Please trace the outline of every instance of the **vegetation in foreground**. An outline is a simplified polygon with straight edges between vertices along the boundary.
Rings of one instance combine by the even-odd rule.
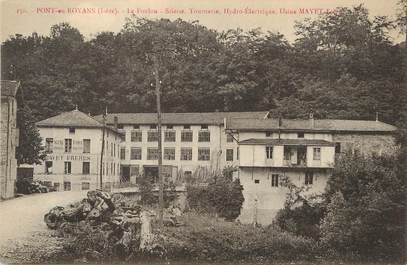
[[[285,208],[279,212],[275,222],[279,227],[296,235],[316,240],[321,251],[327,258],[347,258],[359,260],[406,260],[406,210],[407,180],[405,159],[407,154],[402,146],[400,152],[394,156],[377,156],[365,157],[358,155],[346,154],[337,162],[333,173],[328,182],[326,192],[321,196],[308,198],[299,192],[295,192],[300,188],[292,187],[291,197],[287,200]],[[304,203],[299,207],[295,207],[293,203],[300,200]]]

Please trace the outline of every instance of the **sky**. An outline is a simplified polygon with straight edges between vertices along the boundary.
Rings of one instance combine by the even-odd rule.
[[[163,17],[172,19],[181,18],[187,21],[198,21],[203,25],[211,29],[222,30],[241,28],[247,30],[260,27],[264,31],[281,32],[290,41],[295,41],[294,26],[296,20],[300,21],[308,17],[316,17],[318,12],[330,12],[339,6],[352,7],[363,3],[369,10],[371,16],[377,15],[395,17],[398,0],[369,0],[365,1],[357,0],[175,0],[58,0],[0,0],[1,5],[0,15],[0,37],[2,42],[14,34],[31,35],[33,31],[41,35],[48,35],[52,25],[63,22],[68,22],[79,30],[88,39],[100,32],[105,31],[119,32],[126,18],[135,12],[137,16],[153,19]],[[394,42],[401,42],[404,38],[395,31],[391,33]]]

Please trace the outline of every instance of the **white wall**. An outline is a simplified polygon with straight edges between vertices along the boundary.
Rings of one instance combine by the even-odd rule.
[[[257,206],[258,222],[262,224],[270,224],[278,210],[283,209],[288,189],[279,185],[279,187],[272,187],[271,182],[272,178],[272,174],[279,174],[279,180],[284,176],[289,178],[291,182],[298,186],[305,186],[305,171],[298,171],[287,169],[287,170],[267,168],[250,168],[242,167],[239,174],[240,181],[243,187],[243,193],[245,200],[242,207],[241,215],[239,216],[239,220],[244,223],[249,223],[253,222],[254,214],[256,206],[255,200],[257,199]],[[305,194],[320,194],[324,191],[328,177],[330,173],[329,170],[320,170],[318,171],[312,170],[314,176],[312,185],[308,185],[309,189]],[[254,183],[257,179],[260,183]]]
[[[102,146],[102,130],[98,128],[75,128],[75,133],[69,133],[69,128],[46,128],[40,127],[39,130],[45,147],[46,138],[53,138],[53,152],[47,155],[46,161],[53,161],[52,174],[45,173],[45,161],[43,164],[34,166],[34,180],[49,181],[53,183],[60,183],[61,190],[63,188],[63,182],[71,182],[72,190],[80,189],[82,182],[89,182],[92,188],[96,188],[99,182],[100,166],[100,157]],[[121,140],[118,134],[106,129],[105,137],[104,158],[103,157],[104,167],[103,182],[108,183],[119,182],[120,178],[120,144]],[[91,144],[90,153],[83,153],[83,139],[91,139]],[[64,147],[65,139],[72,139],[72,152],[66,154]],[[90,174],[82,174],[83,162],[90,162]],[[65,161],[71,161],[71,174],[65,174]],[[112,173],[112,164],[115,170]],[[114,151],[112,157],[112,150]]]

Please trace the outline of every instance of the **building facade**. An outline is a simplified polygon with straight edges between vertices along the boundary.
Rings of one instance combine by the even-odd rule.
[[[39,122],[37,124],[47,155],[46,159],[43,164],[34,166],[34,180],[42,181],[59,191],[78,190],[84,190],[100,188],[101,180],[104,188],[109,188],[114,184],[120,182],[120,145],[122,136],[116,129],[109,126],[105,126],[90,116],[77,110],[73,110]],[[103,149],[103,159],[101,163],[102,142],[104,138]],[[102,181],[100,178],[100,173],[102,173]]]
[[[209,171],[218,171],[227,166],[238,166],[238,143],[229,135],[225,133],[224,122],[226,118],[244,118],[257,119],[264,116],[264,112],[216,112],[212,113],[162,113],[163,172],[174,180],[187,178],[195,174],[204,176]],[[107,115],[107,124],[113,126],[117,123],[118,130],[125,135],[124,140],[121,145],[121,170],[123,179],[135,183],[137,176],[148,175],[156,177],[158,173],[158,144],[157,115],[153,113],[112,113]],[[101,121],[102,117],[98,115],[97,119]]]
[[[0,174],[0,200],[8,199],[14,197],[15,193],[15,185],[17,172],[16,147],[18,146],[19,132],[17,126],[17,106],[16,95],[20,85],[20,83],[16,81],[10,81],[2,80],[0,88],[1,95],[0,140],[0,167],[1,165]]]
[[[212,113],[162,113],[162,141],[163,173],[175,180],[185,181],[188,177],[197,178],[208,175],[208,172],[220,172],[224,167],[233,166],[239,168],[235,175],[240,178],[245,199],[239,221],[246,223],[256,222],[269,225],[279,209],[283,208],[288,190],[281,184],[288,180],[297,186],[306,186],[309,194],[322,193],[334,166],[336,158],[345,152],[361,153],[365,155],[391,153],[396,149],[393,135],[397,127],[378,121],[344,120],[315,120],[311,114],[309,119],[299,120],[270,118],[270,112],[216,112]],[[35,179],[50,181],[61,189],[83,189],[97,187],[102,137],[102,116],[91,117],[78,111],[73,111],[37,123],[49,153],[45,165],[37,166],[34,171]],[[106,155],[102,163],[103,177],[106,182],[137,183],[138,176],[149,176],[158,179],[158,141],[157,118],[156,113],[111,113],[104,118],[109,132],[106,137]]]
[[[263,224],[270,224],[279,209],[283,208],[288,189],[282,185],[287,180],[299,187],[305,186],[308,194],[319,194],[324,191],[328,178],[332,171],[337,157],[346,152],[360,153],[365,155],[389,153],[393,153],[396,148],[393,135],[396,127],[377,121],[343,120],[314,120],[312,114],[308,120],[298,120],[270,119],[268,114],[262,119],[231,119],[226,126],[226,131],[230,133],[238,140],[240,152],[239,171],[239,177],[244,189],[243,193],[245,199],[241,213],[240,220],[245,223],[257,222]]]

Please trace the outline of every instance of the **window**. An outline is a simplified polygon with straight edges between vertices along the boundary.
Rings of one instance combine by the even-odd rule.
[[[158,132],[156,131],[149,131],[148,134],[148,142],[154,142],[158,141]]]
[[[233,149],[227,149],[226,152],[226,161],[233,161]]]
[[[46,138],[46,141],[45,152],[49,153],[53,153],[53,138]]]
[[[48,174],[52,174],[52,172],[53,162],[51,161],[45,161],[45,173]]]
[[[150,129],[157,129],[157,125],[150,125]]]
[[[158,160],[158,154],[159,156],[158,149],[159,148],[148,148],[147,151],[147,160]]]
[[[181,158],[179,159],[184,160],[192,160],[192,148],[181,148]]]
[[[208,129],[208,125],[201,125],[201,129]]]
[[[111,150],[111,156],[113,157],[114,156],[114,152],[115,150],[114,149],[115,147],[113,143],[111,143],[111,147],[110,152]]]
[[[266,137],[272,137],[272,132],[267,132],[265,133]]]
[[[69,133],[71,134],[75,134],[75,128],[71,128],[73,127],[69,128]]]
[[[72,139],[65,139],[65,153],[71,153],[72,151]]]
[[[173,129],[173,125],[167,125],[166,128],[169,129]]]
[[[266,158],[268,159],[272,159],[273,157],[273,147],[271,146],[266,146]]]
[[[181,134],[181,142],[192,142],[193,138],[193,132],[191,131],[182,131]]]
[[[90,153],[91,144],[91,140],[89,139],[83,139],[83,153]]]
[[[120,158],[121,160],[125,160],[126,158],[125,159],[126,148],[124,147],[123,146],[120,150]]]
[[[82,169],[82,174],[90,174],[90,162],[83,162]]]
[[[67,174],[71,174],[71,162],[69,161],[65,161],[64,164],[64,173]]]
[[[313,183],[313,172],[306,172],[305,175],[305,185],[312,185]]]
[[[284,160],[291,160],[291,150],[288,146],[284,146]]]
[[[313,160],[321,160],[321,148],[313,148]]]
[[[130,176],[137,176],[139,173],[139,166],[137,165],[133,165],[131,166],[130,167]]]
[[[198,160],[203,161],[209,161],[210,159],[210,149],[208,148],[198,148]]]
[[[119,129],[123,129],[124,128],[123,124],[118,124],[117,127]]]
[[[233,142],[234,140],[233,136],[231,134],[227,134],[227,142]]]
[[[297,138],[304,138],[304,132],[300,132],[298,133],[297,134]]]
[[[277,174],[272,174],[272,178],[271,185],[273,187],[278,187],[279,183],[279,175]]]
[[[260,180],[259,179],[255,179],[254,182],[255,184],[259,184],[260,182]]]
[[[164,141],[167,142],[175,142],[176,138],[176,132],[174,131],[165,131],[164,136]]]
[[[131,142],[142,142],[142,131],[132,131],[131,134]]]
[[[336,144],[335,142],[335,153],[337,154],[341,153],[341,143],[337,142]]]
[[[175,148],[164,148],[164,159],[167,160],[175,160]]]
[[[192,171],[184,171],[184,177],[187,178],[191,178],[192,176]]]
[[[190,129],[190,125],[184,125],[184,129]]]
[[[198,141],[201,142],[210,142],[210,132],[208,131],[200,131],[198,135]]]
[[[140,129],[140,126],[138,125],[133,125],[133,129]]]
[[[131,150],[130,155],[130,159],[133,160],[141,160],[142,158],[142,152],[141,148],[136,147],[132,147]]]
[[[90,183],[88,182],[82,182],[82,190],[89,190],[90,188]]]
[[[64,191],[70,191],[71,189],[71,182],[66,182],[62,183],[64,184]]]

